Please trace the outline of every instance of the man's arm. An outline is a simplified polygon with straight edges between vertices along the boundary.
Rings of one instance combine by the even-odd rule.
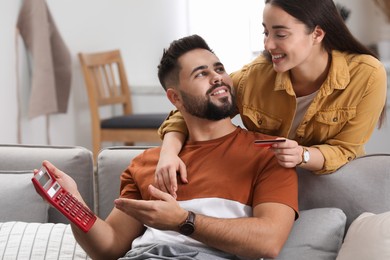
[[[254,217],[229,219],[225,219],[209,217],[202,215],[197,215],[195,219],[195,231],[191,237],[207,245],[235,255],[252,258],[269,257],[276,257],[285,243],[293,225],[295,217],[295,211],[287,205],[276,203],[263,203],[256,206],[253,210]],[[121,199],[116,200],[115,204],[117,208],[130,215],[147,225],[162,230],[170,230],[178,232],[178,226],[186,219],[188,212],[179,205],[172,196],[159,190],[152,186],[149,186],[149,190],[152,196],[159,200],[143,201],[139,200]]]
[[[134,239],[142,234],[144,230],[144,228],[142,224],[133,218],[114,208],[105,221],[98,218],[92,228],[86,234],[81,230],[72,224],[72,230],[76,240],[91,258],[97,260],[117,259],[125,255],[131,248],[131,244]]]
[[[295,213],[293,209],[286,205],[278,203],[263,203],[256,206],[253,211],[254,216],[246,218],[221,219],[208,217],[201,215],[197,215],[195,223],[196,230],[191,237],[208,245],[233,254],[250,258],[259,258],[261,257],[274,258],[278,255],[287,239],[293,225],[295,217]]]
[[[131,249],[131,244],[134,239],[142,234],[144,230],[143,224],[132,217],[114,208],[105,221],[99,218],[96,221],[90,230],[86,233],[85,233],[75,225],[71,223],[72,231],[76,239],[76,240],[91,258],[96,260],[101,259],[117,259],[122,256]],[[78,190],[76,182],[68,175],[58,169],[48,161],[44,161],[43,165],[51,171],[60,185],[68,191],[87,207]]]

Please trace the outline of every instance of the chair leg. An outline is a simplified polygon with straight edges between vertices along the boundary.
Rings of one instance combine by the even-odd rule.
[[[94,165],[97,165],[97,161],[99,152],[101,147],[101,145],[100,141],[94,141],[93,144],[93,153]]]

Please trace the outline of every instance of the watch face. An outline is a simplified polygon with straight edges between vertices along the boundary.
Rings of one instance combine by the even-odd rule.
[[[195,229],[194,225],[191,223],[187,222],[180,226],[180,233],[187,236],[191,235],[194,231]]]
[[[304,161],[305,163],[309,161],[310,157],[310,155],[309,151],[306,150],[304,153]]]

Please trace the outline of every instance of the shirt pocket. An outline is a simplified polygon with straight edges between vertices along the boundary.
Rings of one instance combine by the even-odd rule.
[[[317,139],[320,139],[320,142],[325,142],[325,141],[334,137],[340,132],[347,122],[356,116],[356,108],[339,108],[335,109],[322,111],[319,111],[315,116],[314,130],[317,136]]]
[[[264,112],[260,110],[247,107],[244,107],[243,111],[242,120],[247,129],[253,131],[259,132],[264,134],[273,135],[278,135],[279,133],[282,122],[282,119],[277,118]]]

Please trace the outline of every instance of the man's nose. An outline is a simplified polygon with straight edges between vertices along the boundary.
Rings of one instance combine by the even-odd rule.
[[[212,78],[212,82],[213,84],[220,83],[221,83],[223,78],[221,74],[220,76],[220,74],[215,72]]]

